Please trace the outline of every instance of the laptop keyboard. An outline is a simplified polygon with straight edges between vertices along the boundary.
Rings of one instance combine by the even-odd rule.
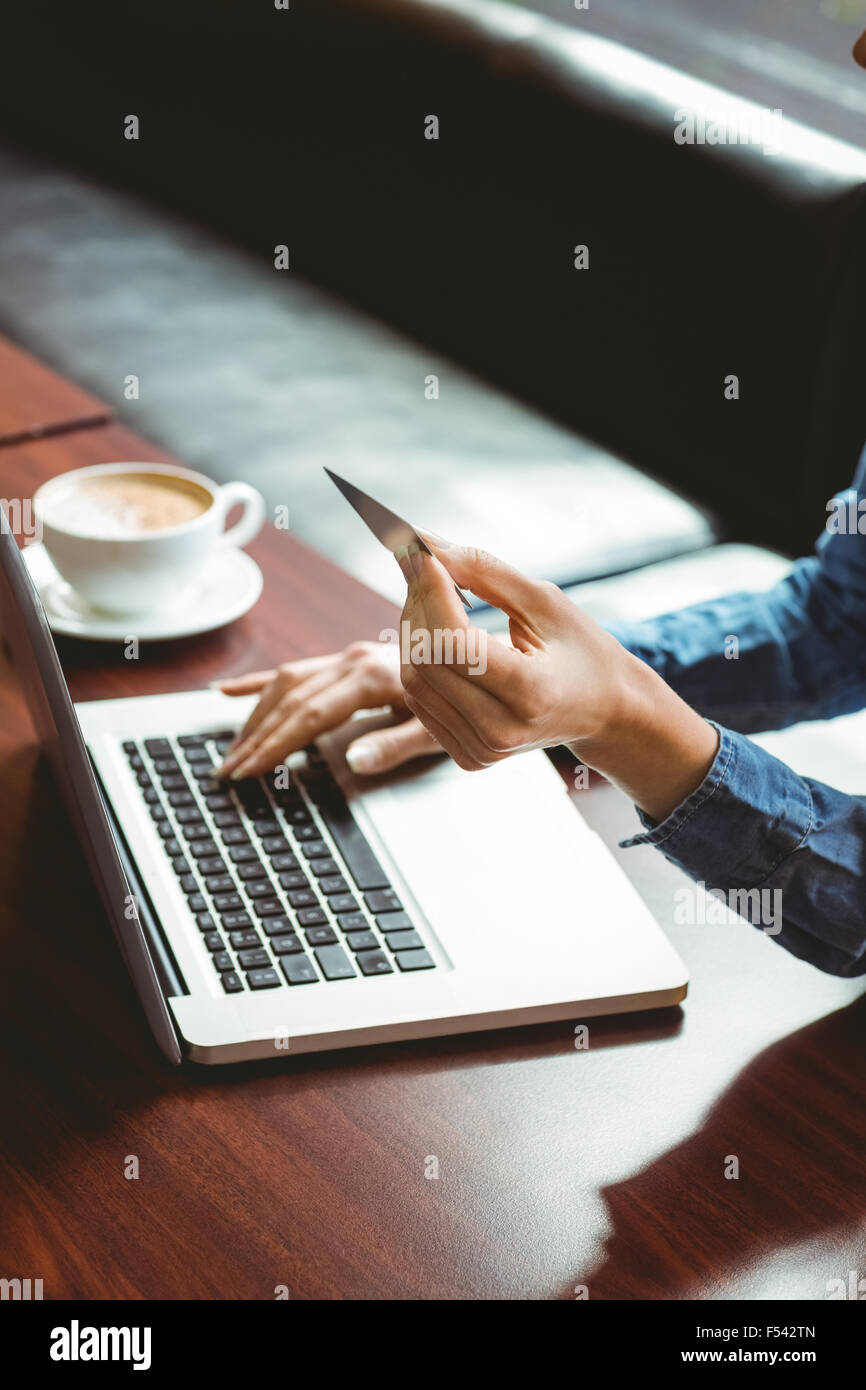
[[[292,768],[287,787],[276,776],[231,783],[213,777],[235,732],[229,729],[203,733],[123,742],[123,748],[163,842],[164,848],[226,994],[433,969],[435,962],[353,816],[345,798],[318,750],[310,746],[300,769]]]

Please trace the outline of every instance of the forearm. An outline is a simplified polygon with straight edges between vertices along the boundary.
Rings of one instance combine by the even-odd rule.
[[[831,717],[858,709],[866,702],[866,605],[852,565],[839,566],[839,545],[832,556],[800,562],[790,576],[766,593],[736,593],[639,623],[611,625],[610,630],[626,647],[655,670],[686,702],[703,715],[744,733],[780,728],[804,720]],[[862,537],[837,537],[837,541],[857,542],[866,549]],[[850,544],[842,559],[850,560]]]
[[[623,700],[605,731],[571,745],[578,756],[620,786],[642,810],[645,830],[624,844],[651,844],[740,915],[770,935],[793,954],[831,973],[852,977],[866,972],[866,798],[848,796],[799,774],[742,735],[703,721],[650,671],[651,680],[623,681]]]

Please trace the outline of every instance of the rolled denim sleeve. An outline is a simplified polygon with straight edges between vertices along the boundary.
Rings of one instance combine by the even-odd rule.
[[[824,719],[852,712],[866,706],[866,452],[864,448],[852,487],[829,502],[827,523],[811,557],[798,561],[791,574],[767,592],[735,593],[642,622],[609,625],[609,630],[631,651],[654,668],[677,693],[704,716],[744,733],[785,727],[804,720]]]
[[[799,774],[739,733],[716,725],[720,738],[718,753],[704,780],[663,822],[655,823],[638,811],[646,830],[622,842],[624,846],[651,844],[691,877],[725,898],[726,902],[796,956],[829,973],[850,978],[866,973],[866,799],[847,795]]]

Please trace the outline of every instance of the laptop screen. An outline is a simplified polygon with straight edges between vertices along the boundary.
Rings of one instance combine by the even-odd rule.
[[[173,1061],[181,1060],[176,1038],[140,922],[135,914],[127,916],[128,905],[135,902],[122,866],[104,804],[62,670],[46,615],[14,536],[4,504],[0,500],[0,631],[9,644],[14,670],[21,685],[39,740],[48,758],[123,954],[158,1042]]]

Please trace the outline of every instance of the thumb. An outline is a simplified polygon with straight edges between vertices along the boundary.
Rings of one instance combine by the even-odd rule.
[[[353,772],[366,775],[388,771],[416,757],[433,755],[443,751],[440,745],[415,717],[396,725],[363,735],[348,746],[345,753],[346,761]]]
[[[468,588],[479,597],[513,617],[532,632],[537,630],[549,607],[550,585],[530,578],[517,569],[484,550],[456,545],[431,533],[419,531],[425,542],[459,587]]]

